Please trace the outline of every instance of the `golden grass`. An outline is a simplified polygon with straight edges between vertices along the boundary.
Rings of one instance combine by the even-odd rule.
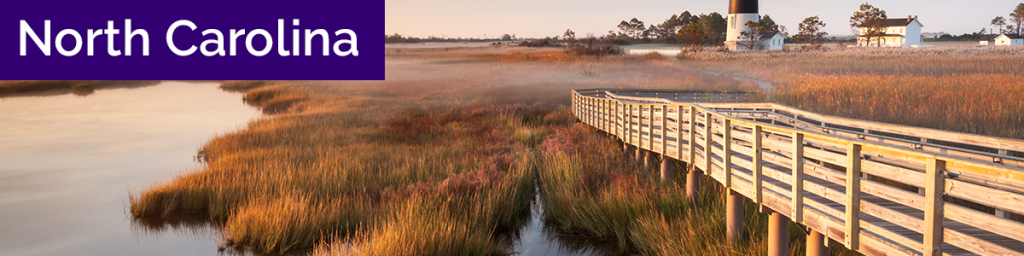
[[[617,142],[582,124],[577,124],[567,128],[555,129],[540,147],[544,156],[538,175],[546,217],[552,225],[563,231],[604,240],[617,244],[618,253],[649,255],[763,255],[767,253],[767,215],[758,212],[755,204],[748,202],[745,206],[744,239],[734,243],[727,242],[725,235],[725,218],[724,189],[707,176],[702,177],[703,191],[698,201],[699,207],[691,210],[689,201],[685,197],[685,176],[680,173],[668,184],[661,186],[657,171],[637,167],[628,156],[624,156]],[[803,255],[805,233],[796,224],[790,228],[790,255]],[[834,255],[856,255],[837,244],[832,246]]]
[[[648,56],[581,58],[559,51],[454,49],[450,51],[412,51],[389,55],[386,81],[354,82],[225,82],[224,89],[247,90],[245,101],[274,115],[251,122],[244,130],[219,136],[200,150],[205,166],[131,193],[131,212],[149,228],[160,228],[147,221],[187,213],[211,217],[223,231],[226,243],[269,253],[314,247],[319,255],[473,255],[506,253],[512,240],[505,231],[522,225],[522,214],[532,195],[533,168],[538,168],[542,195],[545,205],[546,217],[558,230],[611,241],[623,252],[666,255],[695,254],[730,255],[763,254],[764,217],[748,209],[747,240],[736,245],[724,242],[721,191],[706,188],[699,211],[686,212],[680,176],[671,185],[659,187],[655,173],[628,165],[614,142],[574,123],[566,105],[572,88],[751,89],[753,84],[733,80],[731,76],[706,74],[703,68],[764,76],[779,87],[773,100],[814,111],[898,123],[904,121],[981,133],[1021,126],[1020,119],[1007,113],[1021,113],[1019,75],[984,73],[984,60],[954,59],[976,67],[967,69],[949,63],[925,65],[938,60],[914,57],[843,57],[845,62],[827,58],[775,57],[785,69],[766,64],[747,65],[743,60],[685,60],[681,62]],[[884,75],[859,74],[894,68],[901,71]],[[798,252],[800,232],[793,230],[793,251]],[[1012,57],[986,57],[1011,65]]]
[[[1021,114],[1024,109],[1024,76],[1005,74],[969,74],[936,76],[914,75],[858,75],[814,76],[808,75],[785,77],[773,100],[818,113],[915,126],[1010,138],[1024,139],[1024,121]]]

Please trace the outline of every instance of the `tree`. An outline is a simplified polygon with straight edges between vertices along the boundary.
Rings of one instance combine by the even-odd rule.
[[[744,24],[744,30],[740,34],[740,44],[742,44],[750,49],[754,49],[757,45],[757,43],[761,38],[768,30],[763,29],[758,22],[749,21]]]
[[[642,36],[642,32],[646,29],[644,23],[636,18],[633,18],[629,21],[621,21],[618,27],[623,33],[633,39],[638,39]]]
[[[812,16],[804,19],[799,25],[799,33],[792,38],[797,42],[809,43],[815,47],[819,47],[823,41],[824,36],[829,34],[823,30],[826,24],[819,19],[819,16]]]
[[[766,31],[770,31],[775,30],[776,23],[772,20],[770,16],[766,14],[767,15],[765,15],[759,19],[759,26]]]
[[[576,42],[575,36],[575,32],[570,29],[567,29],[562,36],[567,43],[569,47],[572,47]]]
[[[1004,33],[1007,24],[1005,18],[1001,16],[998,16],[992,20],[990,24],[991,26],[996,27],[999,31],[999,33]]]
[[[860,33],[866,40],[866,45],[870,45],[871,39],[883,36],[887,27],[887,16],[884,10],[881,10],[867,3],[865,3],[860,6],[860,10],[854,13],[854,15],[850,17],[850,25],[854,28],[859,28]],[[879,42],[878,47],[882,46]]]
[[[718,45],[722,43],[726,40],[726,32],[728,24],[725,18],[720,14],[716,12],[707,15],[701,14],[698,19],[698,23],[703,26],[708,41],[712,44]]]
[[[1014,27],[1018,35],[1021,34],[1021,30],[1024,25],[1024,3],[1019,3],[1010,15],[1010,22],[1015,25]]]
[[[703,26],[697,23],[690,23],[679,30],[676,36],[676,40],[682,42],[687,45],[691,46],[694,50],[699,49],[703,42],[706,40],[707,36],[704,30]]]

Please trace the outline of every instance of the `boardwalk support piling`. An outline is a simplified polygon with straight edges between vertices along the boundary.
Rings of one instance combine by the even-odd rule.
[[[686,195],[692,206],[696,208],[699,197],[700,189],[700,180],[701,172],[694,166],[692,164],[687,175],[686,186]]]
[[[791,222],[790,219],[781,213],[771,210],[769,219],[768,244],[768,256],[782,256],[789,255],[789,227]]]
[[[741,194],[730,189],[727,193],[726,211],[727,225],[727,237],[730,242],[737,242],[742,239],[745,197]]]
[[[817,230],[810,229],[807,236],[806,253],[807,256],[827,256],[830,254],[830,250],[827,245],[827,241],[822,233],[815,231]]]
[[[655,158],[654,153],[651,151],[645,151],[645,153],[643,159],[643,168],[646,169],[651,169],[653,163]]]
[[[644,165],[642,161],[644,160],[644,150],[638,147],[637,147],[635,151],[633,152],[635,153],[634,156],[635,164],[639,165],[637,166],[642,166]]]
[[[661,170],[660,174],[661,184],[667,184],[671,179],[672,174],[673,170],[673,161],[672,159],[668,157],[663,155],[662,157],[661,164]]]

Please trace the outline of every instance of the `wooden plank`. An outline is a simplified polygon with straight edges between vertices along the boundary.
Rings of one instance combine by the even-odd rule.
[[[967,224],[974,227],[1013,239],[1024,242],[1024,224],[1016,221],[1010,220],[994,215],[950,203],[944,204],[944,217],[948,219]]]
[[[838,241],[842,241],[845,236],[844,224],[838,220],[833,219],[824,214],[814,210],[805,211],[804,223],[808,226],[813,228],[833,240]],[[808,206],[813,205],[814,204],[813,200],[807,200]]]
[[[861,212],[884,220],[900,226],[914,232],[923,233],[924,229],[923,220],[919,218],[908,215],[902,212],[896,211],[871,202],[867,200],[862,200],[860,207]]]
[[[839,190],[833,189],[811,181],[805,180],[804,183],[805,191],[824,198],[834,202],[845,206],[848,203],[846,199],[847,199],[846,194]]]
[[[743,195],[748,198],[753,198],[753,188],[750,182],[740,179],[736,179],[734,178],[732,182],[733,188],[734,186],[734,191]],[[734,177],[736,176],[738,175],[734,175]]]
[[[939,232],[943,236],[942,238],[945,242],[955,246],[980,255],[1024,255],[1024,254],[984,240],[976,238],[953,229],[946,228]]]
[[[826,162],[838,166],[843,167],[847,167],[847,157],[841,154],[831,152],[811,147],[806,147],[804,153],[806,158],[811,158],[816,160]]]
[[[845,242],[846,246],[852,250],[859,250],[860,226],[859,228],[860,219],[859,215],[860,209],[860,179],[861,175],[860,171],[861,149],[861,145],[856,143],[850,143],[848,147],[847,156],[848,160],[847,165],[847,172],[846,195],[847,199],[846,208],[846,231]]]
[[[791,215],[793,221],[798,223],[803,221],[803,171],[804,167],[803,148],[803,134],[798,132],[793,134],[793,150],[791,170],[792,171],[790,184],[792,188],[791,192],[792,204],[791,208],[793,211]]]
[[[775,193],[763,193],[764,201],[763,205],[781,214],[786,215],[790,215],[788,214],[793,211],[790,209],[791,203],[785,198],[780,196]]]
[[[753,159],[752,162],[753,167],[752,172],[753,191],[754,197],[753,196],[754,203],[759,205],[763,203],[761,191],[763,175],[762,177],[762,171],[763,163],[762,165],[761,126],[756,124],[753,129],[753,142],[751,155]]]
[[[905,247],[917,251],[921,251],[923,247],[922,243],[915,240],[906,237],[895,232],[867,221],[861,220],[860,224],[863,229],[871,232],[876,234],[880,237],[890,240],[894,242],[899,246]],[[864,239],[866,237],[862,237],[862,241],[875,240],[870,238]],[[880,243],[886,243],[881,241],[880,241]]]
[[[864,232],[860,232],[858,241],[862,241],[861,246],[856,250],[859,252],[866,255],[906,255],[904,256],[917,255],[915,254],[910,254],[906,251],[898,248],[895,248],[880,241],[873,238],[869,235]]]
[[[942,255],[941,248],[943,241],[943,230],[942,221],[944,217],[943,212],[943,208],[944,202],[942,197],[944,189],[944,177],[945,161],[932,158],[928,161],[926,173],[927,180],[925,185],[925,208],[924,227],[925,225],[923,244],[925,249],[921,252],[926,256],[933,256]]]
[[[891,201],[895,202],[921,210],[926,209],[926,198],[918,194],[890,186],[870,180],[863,180],[861,183],[861,192],[882,198]]]
[[[948,195],[964,199],[986,205],[1000,208],[1016,212],[1024,211],[1024,195],[983,186],[957,180],[948,179],[943,186]]]
[[[874,161],[875,157],[870,160],[862,161],[863,172],[914,186],[923,187],[925,183],[925,173],[915,170],[891,165]]]

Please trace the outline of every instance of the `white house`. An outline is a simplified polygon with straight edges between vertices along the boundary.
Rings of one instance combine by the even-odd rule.
[[[865,35],[867,29],[864,27],[859,27],[861,35],[858,36],[858,45],[875,46],[898,47],[918,46],[922,45],[921,29],[924,25],[914,16],[909,16],[905,19],[901,18],[897,19],[886,19],[886,28],[883,35],[879,37],[872,37],[870,43]]]
[[[785,37],[780,33],[774,31],[772,32],[767,32],[759,39],[758,44],[758,49],[771,50],[781,50],[783,49]]]
[[[995,38],[995,45],[1000,46],[1006,46],[1015,45],[1017,46],[1024,45],[1024,37],[1014,34],[1006,34],[1004,33]]]

